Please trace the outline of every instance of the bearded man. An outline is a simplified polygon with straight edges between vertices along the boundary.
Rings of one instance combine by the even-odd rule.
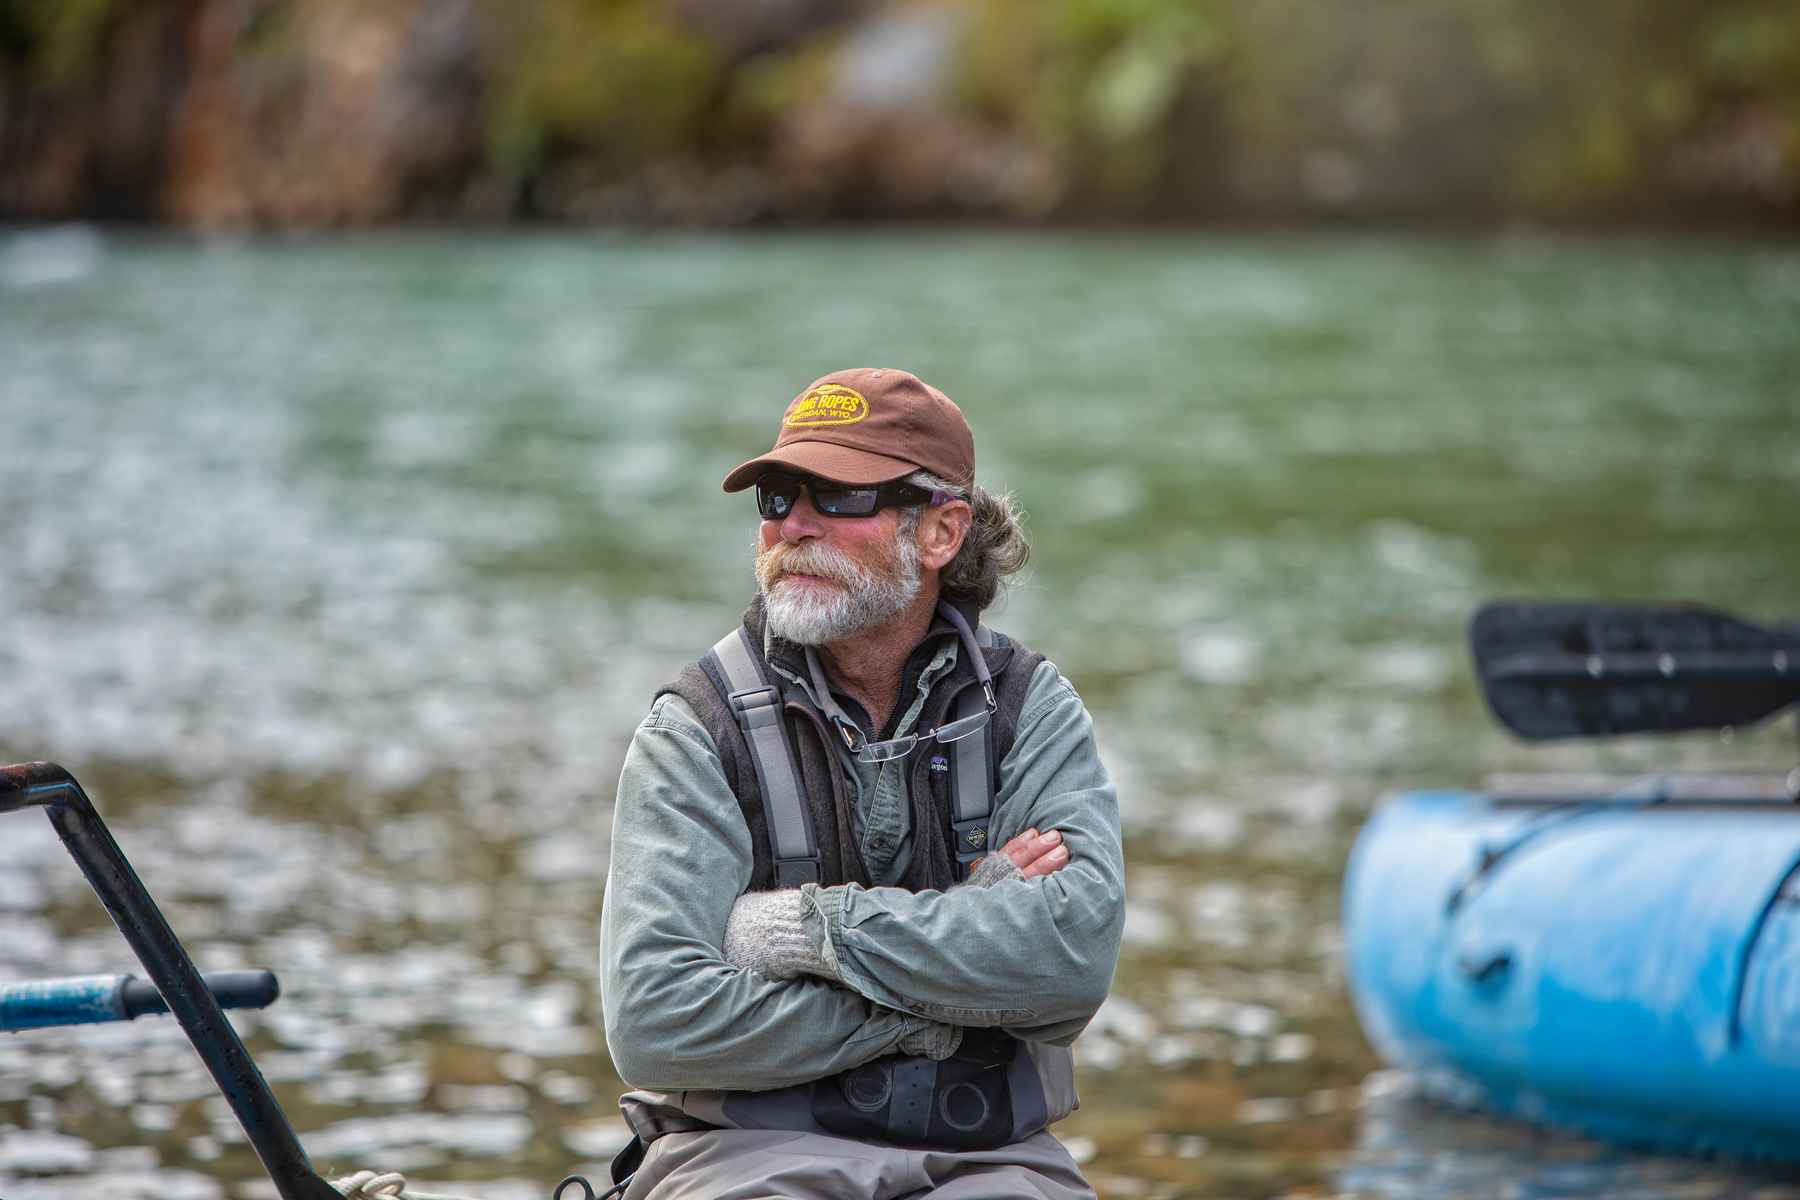
[[[755,568],[761,591],[739,626],[659,693],[628,750],[618,790],[601,941],[602,1004],[612,1061],[634,1089],[620,1103],[637,1138],[613,1167],[627,1198],[1090,1197],[1093,1192],[1047,1126],[1076,1106],[1070,1045],[1105,998],[1116,963],[1125,907],[1117,804],[1080,697],[1049,661],[978,622],[1029,551],[1010,501],[976,485],[973,433],[951,399],[903,370],[858,368],[821,377],[787,407],[774,448],[726,476],[725,492],[755,487],[761,519]]]

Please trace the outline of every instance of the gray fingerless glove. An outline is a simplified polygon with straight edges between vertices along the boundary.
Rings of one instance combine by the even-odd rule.
[[[727,962],[774,979],[791,979],[807,973],[836,980],[836,972],[828,966],[818,946],[814,926],[823,922],[807,920],[813,909],[800,888],[748,893],[737,900],[730,915],[722,949]]]
[[[737,899],[729,919],[722,949],[727,962],[774,979],[790,979],[809,974],[841,982],[834,966],[822,952],[819,943],[825,935],[823,919],[818,914],[809,891],[814,884],[802,888],[749,893]],[[963,1034],[961,1027],[915,1017],[897,1047],[903,1053],[942,1061],[958,1050]]]
[[[1003,880],[1022,877],[1023,873],[1007,854],[1000,851],[995,851],[986,855],[977,865],[966,882],[974,886],[985,888]]]

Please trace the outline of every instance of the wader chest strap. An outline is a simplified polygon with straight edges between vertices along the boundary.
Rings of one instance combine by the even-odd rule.
[[[783,721],[783,701],[778,688],[766,682],[744,627],[740,626],[717,642],[709,653],[728,685],[727,702],[746,740],[764,803],[777,887],[788,888],[821,881],[821,860],[810,816]]]
[[[992,723],[980,733],[951,743],[952,770],[950,780],[952,810],[953,848],[958,864],[964,868],[989,852],[989,822],[993,806],[995,783],[992,762]],[[956,700],[954,719],[970,717],[986,707],[983,688],[967,687]],[[978,625],[974,634],[976,644],[982,651],[995,645],[994,634],[984,625]]]

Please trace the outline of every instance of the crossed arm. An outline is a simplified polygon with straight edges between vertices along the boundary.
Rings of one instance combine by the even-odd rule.
[[[751,892],[739,897],[732,910],[723,944],[723,955],[730,964],[776,979],[794,979],[809,975],[840,983],[844,981],[826,914],[842,906],[847,895],[828,902],[820,897],[820,889],[815,885],[797,888]],[[958,885],[986,888],[1008,880],[1024,880],[1046,876],[1068,864],[1070,854],[1059,831],[1030,828],[1014,837],[998,850],[975,861]]]
[[[993,830],[1018,872],[985,887],[961,886],[940,893],[851,886],[809,890],[812,934],[834,977],[771,978],[728,961],[722,949],[733,908],[749,882],[750,839],[708,738],[677,700],[660,700],[633,743],[621,782],[602,938],[602,990],[609,1045],[621,1074],[635,1085],[659,1088],[767,1088],[816,1078],[890,1052],[942,1053],[948,1027],[1001,1024],[1020,1036],[1065,1042],[1074,1038],[1104,997],[1115,964],[1123,915],[1123,868],[1113,790],[1094,752],[1091,725],[1074,691],[1046,664],[1034,678],[1013,750],[1003,762]],[[1032,829],[1056,834],[1054,842],[1021,836]]]
[[[819,979],[778,981],[730,965],[720,951],[732,904],[749,884],[752,856],[750,836],[707,734],[674,697],[664,696],[651,710],[627,753],[616,805],[600,944],[602,1009],[609,1051],[620,1076],[634,1086],[661,1090],[774,1088],[822,1077],[894,1051],[931,1023],[894,1011]]]

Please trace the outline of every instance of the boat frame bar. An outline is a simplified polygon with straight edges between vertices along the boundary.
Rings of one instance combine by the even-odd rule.
[[[315,1172],[290,1122],[190,957],[106,827],[89,798],[69,772],[54,763],[36,762],[0,767],[0,813],[40,807],[176,1017],[231,1108],[283,1200],[342,1200],[342,1195]]]

